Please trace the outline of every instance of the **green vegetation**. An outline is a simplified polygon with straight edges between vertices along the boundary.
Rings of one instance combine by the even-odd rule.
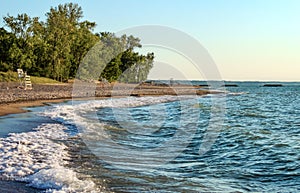
[[[32,83],[37,84],[62,84],[61,82],[48,78],[44,77],[40,77],[32,76],[30,78]]]
[[[139,82],[146,80],[149,72],[153,65],[154,53],[149,53],[146,55],[141,55],[133,49],[141,47],[140,41],[137,37],[123,35],[122,37],[117,37],[112,33],[107,32],[97,33],[92,33],[97,23],[88,21],[82,21],[83,17],[82,9],[78,4],[68,3],[51,9],[46,15],[46,21],[40,21],[38,17],[31,17],[26,14],[20,14],[15,17],[8,15],[3,18],[5,25],[0,30],[0,71],[6,72],[11,71],[15,72],[19,67],[32,76],[45,77],[64,82],[71,78],[75,78],[80,64],[84,65],[79,74],[79,78],[84,80],[97,79],[105,79],[109,81]],[[88,54],[88,57],[84,57]]]
[[[19,81],[17,72],[7,71],[9,72],[0,72],[0,81],[3,82],[15,82]],[[31,76],[30,79],[31,77],[31,81],[32,83],[41,84],[46,84],[50,83],[54,84],[55,82],[55,84],[59,83],[61,83],[57,81],[49,78],[41,77]]]
[[[3,82],[14,82],[18,81],[18,76],[16,72],[13,72],[9,71],[7,72],[0,72],[0,81]]]

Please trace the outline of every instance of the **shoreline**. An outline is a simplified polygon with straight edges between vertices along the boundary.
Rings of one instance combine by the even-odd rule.
[[[8,115],[13,114],[25,113],[29,111],[24,108],[33,107],[45,106],[49,105],[46,103],[61,103],[66,101],[77,100],[87,100],[94,99],[99,100],[109,98],[107,97],[97,97],[91,98],[93,97],[83,98],[75,98],[70,97],[70,98],[55,99],[43,100],[24,101],[18,101],[5,104],[0,104],[0,117]]]
[[[73,90],[73,83],[57,84],[34,84],[32,90],[27,90],[19,89],[17,83],[0,82],[0,116],[3,116],[11,114],[24,113],[28,111],[23,108],[48,105],[45,103],[58,103],[70,100],[78,100],[101,99],[112,97],[122,97],[131,96],[135,97],[150,96],[177,95],[205,95],[213,92],[206,90],[199,90],[200,86],[179,85],[171,86],[165,85],[139,84],[131,84],[117,83],[113,84],[105,83],[101,83],[95,84],[94,90],[89,90],[90,83],[81,83],[76,85],[77,89],[76,94]]]
[[[24,113],[29,112],[23,108],[30,107],[35,107],[48,105],[45,103],[60,103],[70,99],[65,98],[67,99],[62,99],[44,100],[24,101],[19,101],[13,102],[6,104],[0,104],[0,116],[3,116],[13,114],[14,114]]]

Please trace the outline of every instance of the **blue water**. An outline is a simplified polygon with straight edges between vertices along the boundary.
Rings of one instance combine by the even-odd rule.
[[[38,107],[30,108],[31,107],[25,108],[29,112],[25,113],[17,114],[12,114],[0,117],[0,137],[6,137],[10,133],[15,133],[26,132],[31,131],[33,127],[34,128],[43,123],[50,123],[54,121],[50,119],[51,118],[41,116],[36,113],[42,111],[43,111],[48,107],[46,106],[40,106],[42,107]]]
[[[59,112],[50,118],[54,121],[72,128],[73,134],[67,143],[70,148],[70,154],[72,158],[68,166],[78,172],[90,177],[97,185],[106,186],[110,191],[121,192],[300,192],[300,82],[289,83],[283,82],[283,87],[262,87],[266,83],[258,82],[231,82],[227,84],[237,84],[239,87],[226,87],[227,94],[200,97],[196,96],[177,100],[166,100],[162,102],[151,102],[154,98],[144,99],[150,103],[135,104],[126,106],[126,101],[119,99],[107,99],[103,104],[114,101],[113,105],[98,105],[96,110],[77,108],[78,104],[82,104],[86,102],[78,102],[74,105],[78,116],[75,118],[66,112]],[[74,137],[74,127],[78,133],[78,137]],[[193,84],[202,84],[206,82],[193,82]],[[54,107],[45,107],[46,111]],[[45,115],[40,120],[49,118]],[[202,147],[206,150],[201,153]],[[14,120],[13,116],[9,118]]]
[[[235,93],[244,93],[239,95],[226,95],[226,103],[225,120],[219,132],[218,138],[208,152],[200,156],[198,152],[204,135],[211,119],[211,103],[210,98],[200,98],[188,101],[191,107],[198,101],[200,110],[198,114],[197,131],[193,135],[185,149],[173,160],[149,171],[145,171],[134,173],[130,180],[122,178],[135,169],[123,170],[112,176],[112,190],[135,192],[147,190],[176,192],[195,191],[213,191],[228,192],[233,191],[250,192],[300,192],[300,108],[299,101],[300,87],[299,83],[283,83],[284,87],[262,87],[263,83],[257,82],[235,82],[240,87],[226,88],[226,90]],[[124,131],[113,132],[112,136],[116,142],[133,147],[154,148],[165,140],[171,140],[179,125],[178,121],[182,115],[178,102],[169,102],[171,103],[154,105],[158,109],[163,106],[167,106],[168,118],[158,131],[151,134],[139,136]],[[136,122],[147,122],[149,106],[130,108],[130,112]],[[113,114],[110,110],[105,108],[98,111],[99,119],[117,127],[117,123],[113,116],[106,116]],[[190,122],[185,116],[187,123],[179,126],[188,131]],[[195,116],[191,108],[187,108],[191,118]],[[123,118],[118,117],[118,123]],[[148,122],[148,126],[153,124]]]

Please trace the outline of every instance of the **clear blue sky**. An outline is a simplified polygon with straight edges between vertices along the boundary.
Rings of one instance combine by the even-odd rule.
[[[95,32],[102,31],[107,31],[116,32],[120,30],[134,26],[154,24],[172,27],[187,33],[197,39],[209,52],[215,61],[221,74],[223,79],[230,80],[293,80],[300,81],[300,0],[294,0],[179,0],[154,0],[150,1],[134,0],[102,1],[81,0],[83,1],[71,1],[79,4],[83,8],[84,19],[98,23]],[[44,14],[53,6],[65,3],[70,1],[46,1],[30,0],[32,1],[1,0],[0,12],[2,17],[8,13],[15,16],[19,13],[27,13],[31,16],[38,16],[45,20]],[[196,79],[197,77],[190,76],[191,79]],[[2,20],[0,25],[3,26]]]

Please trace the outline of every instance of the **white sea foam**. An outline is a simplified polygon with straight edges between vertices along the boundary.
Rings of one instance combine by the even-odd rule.
[[[89,180],[82,180],[78,179],[78,173],[68,168],[64,167],[69,159],[67,148],[60,140],[65,140],[68,136],[65,130],[67,128],[59,124],[44,124],[35,129],[31,132],[21,133],[13,133],[5,138],[0,138],[0,175],[9,179],[27,182],[32,187],[43,189],[47,189],[47,192],[98,192],[98,190],[93,182]]]
[[[105,187],[98,187],[90,180],[82,180],[81,176],[70,168],[65,167],[69,160],[68,150],[66,145],[64,145],[62,141],[68,138],[68,134],[64,131],[68,128],[60,124],[44,124],[35,129],[31,132],[21,133],[13,133],[5,138],[0,138],[0,175],[7,178],[26,182],[31,186],[43,189],[47,189],[47,192],[94,192],[105,191]],[[75,124],[79,130],[83,127],[85,132],[93,132],[97,129],[102,127],[96,116],[93,124],[88,124],[94,117],[85,117],[85,115],[90,115],[96,112],[97,108],[114,107],[120,108],[142,106],[160,103],[192,99],[196,96],[162,96],[160,97],[133,97],[90,101],[72,105],[61,104],[49,109],[42,113],[43,115],[65,123]],[[102,132],[97,132],[98,137],[105,137]],[[95,135],[87,135],[84,137],[92,136],[95,140]]]
[[[98,108],[107,108],[105,107],[119,108],[132,107],[143,106],[162,103],[175,101],[184,100],[195,98],[195,96],[186,96],[182,95],[184,96],[171,96],[149,97],[137,97],[117,98],[102,100],[96,100],[74,105],[60,105],[56,106],[51,110],[44,112],[43,115],[47,116],[56,120],[63,120],[63,121],[68,123],[69,122],[74,123],[74,120],[79,118],[78,115],[82,115],[86,112],[90,112],[94,111]]]
[[[19,133],[11,133],[7,138],[0,138],[0,175],[5,178],[15,180],[27,182],[32,187],[43,189],[47,189],[47,192],[94,192],[104,191],[104,187],[96,187],[93,181],[79,179],[79,174],[69,168],[65,167],[69,160],[67,146],[60,142],[68,138],[68,134],[64,131],[68,128],[60,124],[43,124],[31,132]],[[59,105],[55,106],[51,109],[46,110],[43,114],[56,120],[60,120],[65,123],[69,123],[76,124],[76,126],[84,128],[86,132],[94,132],[94,127],[101,128],[101,123],[89,124],[87,120],[83,115],[87,112],[96,111],[97,108],[112,107],[131,107],[148,105],[193,98],[189,96],[165,96],[161,97],[142,97],[138,98],[134,97],[90,101],[74,105]]]
[[[44,115],[48,116],[55,120],[61,121],[65,123],[75,125],[79,132],[79,135],[94,154],[110,161],[108,162],[122,168],[126,168],[123,163],[119,164],[119,160],[130,159],[134,157],[137,161],[133,167],[136,168],[140,167],[142,168],[157,165],[157,163],[149,164],[140,164],[145,158],[144,156],[142,160],[138,160],[142,152],[138,151],[128,151],[120,146],[112,149],[112,145],[116,145],[111,139],[111,134],[107,130],[108,125],[104,122],[98,120],[101,114],[97,114],[97,108],[113,108],[112,111],[114,117],[120,125],[120,129],[125,128],[128,132],[145,135],[148,133],[153,133],[153,129],[143,129],[142,123],[136,122],[132,117],[127,107],[134,107],[150,105],[148,111],[151,115],[151,122],[156,126],[153,128],[160,128],[168,117],[168,111],[162,108],[167,108],[167,106],[163,105],[159,107],[159,114],[156,109],[151,109],[153,104],[158,104],[177,101],[183,105],[179,105],[183,109],[190,105],[186,105],[187,100],[192,99],[192,101],[197,100],[198,96],[161,96],[159,97],[140,97],[116,98],[104,100],[97,100],[85,102],[73,105],[64,105],[56,106],[51,110],[44,112]],[[185,147],[185,140],[192,135],[187,134],[185,130],[180,129],[172,140],[167,141],[159,151],[148,152],[143,152],[147,156],[155,154],[159,159],[154,159],[154,156],[150,156],[152,161],[157,162],[164,163],[175,156],[174,152],[180,153],[181,149]],[[172,143],[180,139],[180,145],[174,150]],[[162,154],[166,148],[172,149],[172,153],[168,154]],[[183,113],[181,119],[188,120],[186,116],[190,117],[188,113]],[[131,125],[135,124],[135,127],[127,127],[127,123]],[[178,133],[185,133],[186,138]],[[124,123],[123,119],[129,122]],[[196,119],[198,118],[196,116],[192,121]],[[120,155],[120,159],[116,158]]]
[[[77,177],[77,173],[70,169],[68,169],[62,166],[56,166],[50,169],[44,169],[30,176],[25,180],[29,182],[30,182],[30,186],[36,187],[38,188],[47,189],[47,192],[95,192],[99,192],[97,191],[99,190],[95,189],[95,185],[92,181],[88,180],[79,180]]]
[[[149,96],[147,97],[135,97],[119,98],[115,98],[103,100],[99,100],[89,101],[82,103],[71,105],[58,105],[53,108],[42,113],[45,116],[47,116],[57,121],[60,121],[64,123],[76,125],[79,131],[79,135],[84,134],[86,139],[90,137],[95,140],[100,139],[107,137],[105,132],[101,132],[105,124],[99,122],[97,117],[96,112],[98,108],[123,108],[143,106],[163,103],[175,101],[186,100],[195,98],[195,96],[170,96],[166,96],[154,97]],[[86,117],[87,114],[90,117]]]

